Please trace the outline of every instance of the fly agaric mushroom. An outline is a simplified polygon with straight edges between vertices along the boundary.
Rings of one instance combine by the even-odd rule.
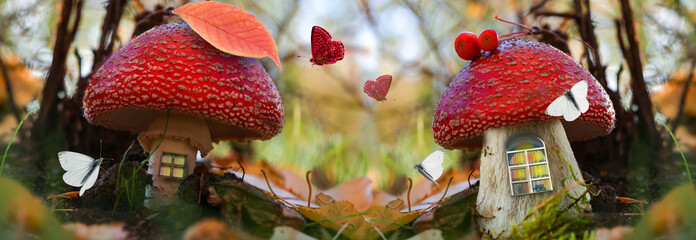
[[[519,223],[528,211],[545,199],[573,183],[571,171],[579,181],[582,177],[568,140],[583,140],[610,133],[614,126],[614,109],[605,91],[594,77],[566,54],[546,44],[522,39],[511,39],[501,42],[497,50],[483,53],[464,67],[451,83],[440,100],[433,117],[433,129],[436,142],[447,149],[461,149],[482,147],[480,173],[480,186],[476,207],[481,217],[477,219],[479,229],[494,236],[506,236],[510,233],[505,231],[514,223]],[[562,121],[563,116],[550,116],[545,114],[546,107],[579,81],[587,81],[589,109],[573,122]],[[579,185],[568,190],[573,196],[580,197],[586,188]],[[572,200],[564,196],[561,206],[568,206]]]
[[[134,39],[104,62],[90,79],[83,102],[85,118],[92,124],[105,126],[113,129],[139,132],[138,141],[146,152],[152,152],[148,172],[153,174],[153,184],[164,196],[170,196],[176,192],[182,179],[193,172],[197,150],[204,156],[212,149],[211,141],[231,139],[242,141],[257,139],[267,140],[281,132],[284,116],[284,112],[280,95],[269,75],[257,60],[228,54],[216,49],[202,38],[185,23],[179,22],[157,27]],[[161,145],[156,149],[168,120],[168,126]],[[171,111],[167,121],[167,113],[170,107]]]

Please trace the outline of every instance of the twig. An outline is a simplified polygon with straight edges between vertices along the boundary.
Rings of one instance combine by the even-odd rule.
[[[310,178],[309,178],[312,171],[313,170],[309,170],[306,174],[306,180],[308,185],[309,191],[309,193],[307,203],[307,207],[310,207],[310,203],[312,198],[312,187],[310,182]]]
[[[408,182],[409,180],[409,185],[407,193],[407,199],[408,207],[408,211],[411,212],[411,204],[410,195],[413,183],[412,184],[412,180],[411,178],[407,178]]]
[[[262,168],[261,170],[262,174],[263,174],[266,181],[267,185],[269,189],[273,195],[274,198],[280,198],[275,193],[271,187],[266,174],[264,170]]]
[[[470,188],[472,186],[470,182],[470,179],[473,174],[474,170],[473,168],[468,176],[467,181],[469,185]]]
[[[244,180],[245,174],[245,170],[240,161],[239,160],[237,161],[239,165],[243,172],[243,175],[241,179],[242,183]]]
[[[631,55],[623,55],[627,62],[630,62],[629,67],[631,75],[631,88],[633,95],[633,101],[638,107],[639,124],[642,123],[644,128],[646,128],[651,140],[657,135],[654,118],[652,111],[652,103],[644,80],[642,63],[640,55],[640,48],[635,30],[635,25],[633,19],[633,14],[632,9],[628,0],[620,0],[622,17],[623,28],[626,35],[626,39],[628,43],[628,51]]]
[[[438,61],[438,66],[440,66],[440,72],[438,75],[442,81],[443,75],[447,75],[447,69],[444,67],[448,65],[445,63],[443,58],[438,47],[438,41],[433,36],[432,32],[425,26],[423,17],[422,16],[417,9],[411,2],[412,1],[403,0],[402,1],[409,9],[419,21],[419,28],[421,31],[423,36],[426,41],[430,46],[430,52],[435,54],[435,60]]]
[[[445,197],[447,193],[453,179],[453,177],[450,177],[450,178],[447,185],[445,190],[442,196],[438,202],[436,203],[441,203],[442,201]]]

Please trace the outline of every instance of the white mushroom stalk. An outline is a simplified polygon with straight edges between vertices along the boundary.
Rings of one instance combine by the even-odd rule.
[[[480,171],[482,179],[480,183],[479,192],[477,197],[476,208],[480,217],[476,219],[477,226],[482,226],[482,230],[493,236],[503,233],[515,224],[519,223],[526,214],[544,199],[553,195],[556,191],[550,191],[536,194],[512,195],[510,183],[507,179],[509,174],[505,142],[514,134],[522,132],[532,132],[538,134],[546,143],[546,150],[550,175],[559,180],[552,182],[554,190],[560,190],[574,182],[572,179],[582,179],[581,172],[578,166],[560,120],[550,120],[543,122],[497,128],[488,130],[483,135],[483,148],[481,159]],[[576,198],[581,196],[586,189],[581,186],[570,188],[569,193]],[[560,206],[569,206],[573,199],[563,197]],[[578,207],[590,209],[590,205],[579,203]],[[570,211],[576,211],[573,207]],[[590,196],[586,195],[588,201]]]

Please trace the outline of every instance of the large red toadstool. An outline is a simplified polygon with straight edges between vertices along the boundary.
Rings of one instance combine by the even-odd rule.
[[[186,23],[180,22],[157,27],[134,39],[104,62],[90,78],[83,102],[85,118],[91,123],[115,129],[141,133],[138,139],[144,150],[151,153],[149,171],[153,176],[153,185],[165,195],[176,193],[178,185],[183,178],[192,173],[198,151],[205,156],[212,148],[211,141],[231,139],[243,141],[257,139],[269,139],[281,131],[284,118],[284,112],[280,95],[269,75],[257,60],[228,54],[220,51],[212,46],[191,29]],[[167,117],[167,111],[172,107],[165,136],[161,146],[152,152],[162,137]]]
[[[440,100],[433,117],[433,129],[436,142],[447,149],[482,148],[480,172],[481,177],[479,193],[477,199],[477,211],[482,217],[476,219],[479,229],[494,236],[508,236],[506,231],[514,223],[519,223],[527,212],[539,202],[572,183],[571,171],[576,179],[583,179],[569,144],[569,140],[582,140],[608,134],[614,127],[614,109],[605,91],[594,77],[566,54],[546,44],[522,39],[501,41],[497,50],[483,53],[464,67],[454,79]],[[573,122],[564,121],[562,116],[550,116],[545,114],[546,107],[580,81],[587,81],[589,109]],[[577,197],[581,196],[585,188],[577,185],[568,192]],[[565,206],[570,204],[571,199],[564,197],[561,204]]]

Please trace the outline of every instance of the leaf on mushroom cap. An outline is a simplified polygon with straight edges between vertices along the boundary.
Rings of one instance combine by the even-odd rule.
[[[207,41],[221,51],[234,55],[253,58],[270,57],[282,71],[282,68],[275,41],[272,36],[259,20],[253,15],[235,6],[218,2],[209,1],[189,3],[172,11],[189,24],[191,28]]]
[[[166,111],[171,103],[172,111],[204,117],[210,129],[211,138],[215,141],[227,139],[247,140],[252,139],[268,139],[276,135],[281,131],[284,119],[284,112],[280,95],[267,72],[256,59],[240,57],[221,52],[197,35],[186,23],[180,22],[156,27],[134,39],[107,59],[92,76],[86,89],[83,104],[84,115],[89,122],[115,129],[136,132],[144,132],[158,111]]]
[[[482,144],[482,133],[488,129],[563,118],[546,115],[544,111],[550,103],[579,81],[587,81],[589,86],[587,98],[591,107],[574,122],[563,122],[569,140],[581,140],[608,134],[614,127],[614,108],[605,91],[596,79],[585,69],[564,53],[546,44],[522,39],[512,39],[501,42],[496,51],[483,53],[476,59],[467,64],[451,83],[443,95],[434,112],[433,127],[436,142],[446,148],[479,148]]]

